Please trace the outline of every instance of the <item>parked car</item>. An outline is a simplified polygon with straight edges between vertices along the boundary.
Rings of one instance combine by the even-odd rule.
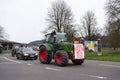
[[[37,54],[32,48],[20,48],[17,53],[16,55],[17,59],[22,59],[20,60],[28,59],[32,59],[37,60],[38,56],[38,52]]]

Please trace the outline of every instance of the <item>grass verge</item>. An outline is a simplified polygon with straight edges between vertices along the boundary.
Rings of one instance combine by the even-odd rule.
[[[85,54],[85,58],[89,60],[96,60],[107,61],[120,62],[120,50],[114,50],[116,51],[112,50],[103,50],[102,53],[101,57],[100,55],[99,57],[97,52],[90,52],[92,53],[86,52]]]
[[[2,54],[7,54],[11,53],[11,50],[3,50],[1,54],[0,52],[0,56]]]

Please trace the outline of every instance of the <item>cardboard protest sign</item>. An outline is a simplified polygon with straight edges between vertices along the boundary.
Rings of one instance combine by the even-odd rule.
[[[84,59],[84,48],[83,44],[74,44],[74,47],[75,59]]]

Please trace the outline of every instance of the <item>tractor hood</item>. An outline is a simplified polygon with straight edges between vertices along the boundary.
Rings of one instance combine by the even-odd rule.
[[[73,43],[65,42],[61,42],[61,44],[60,44],[62,49],[64,49],[67,53],[71,53],[72,49],[73,51],[74,45]]]

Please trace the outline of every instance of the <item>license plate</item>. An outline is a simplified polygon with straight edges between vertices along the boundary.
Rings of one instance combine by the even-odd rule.
[[[30,57],[34,57],[34,55],[30,55]]]

